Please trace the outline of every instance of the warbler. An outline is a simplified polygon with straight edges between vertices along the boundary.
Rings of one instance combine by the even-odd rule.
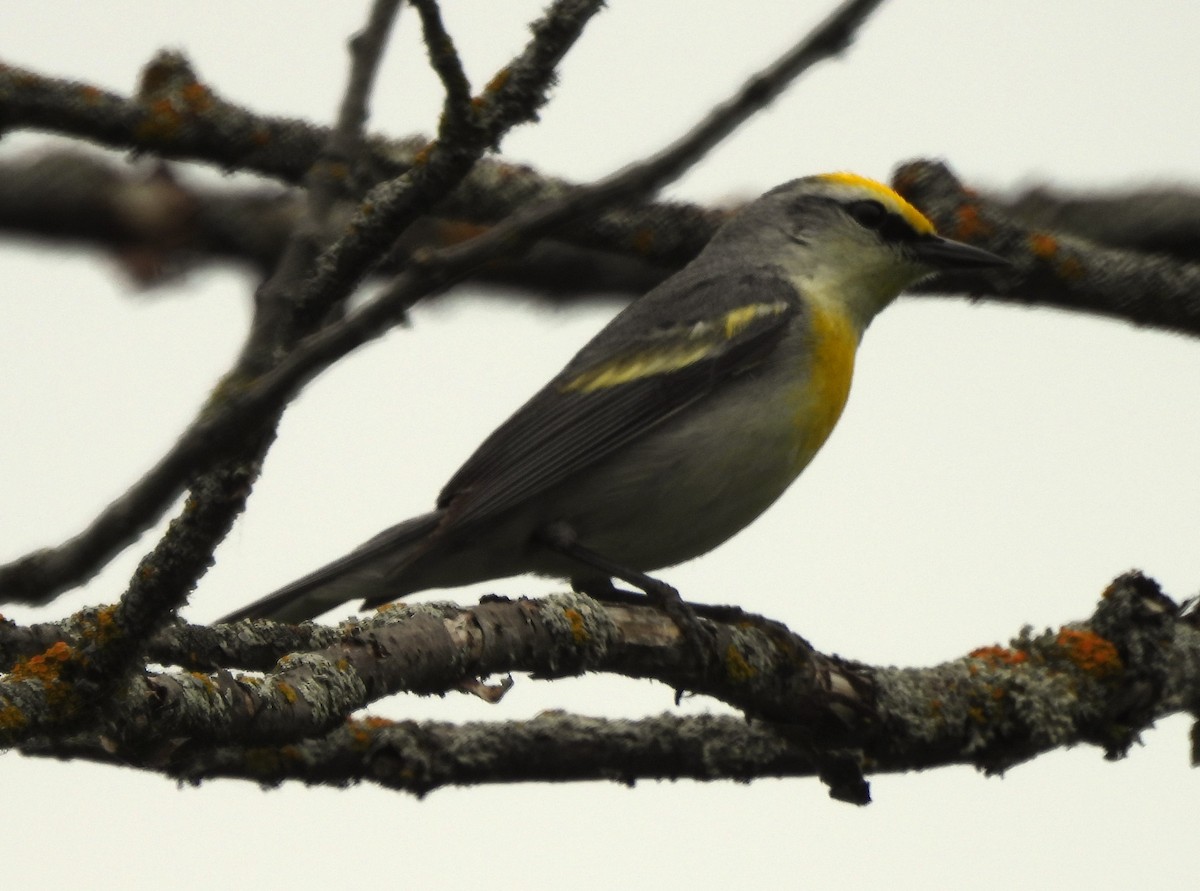
[[[987,251],[940,237],[929,220],[888,186],[851,173],[833,173],[797,179],[766,192],[723,225],[693,262],[618,313],[559,373],[485,440],[441,491],[434,510],[385,530],[355,550],[223,619],[266,618],[295,623],[352,599],[372,608],[407,594],[529,573],[569,579],[578,591],[601,590],[615,578],[644,588],[657,582],[645,574],[704,554],[740,531],[777,499],[807,465],[830,434],[848,398],[856,350],[867,325],[904,288],[937,270],[999,267],[1007,262]]]

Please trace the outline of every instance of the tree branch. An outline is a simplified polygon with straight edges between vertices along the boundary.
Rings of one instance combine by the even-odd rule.
[[[603,605],[574,594],[537,601],[493,601],[465,611],[448,604],[388,608],[369,619],[341,626],[339,642],[321,651],[288,657],[261,680],[187,674],[150,675],[130,685],[105,737],[83,736],[67,742],[35,742],[27,752],[100,758],[195,781],[212,776],[235,776],[273,785],[286,779],[339,784],[366,779],[420,794],[445,785],[489,781],[660,778],[665,764],[679,765],[671,775],[711,779],[820,774],[839,797],[851,798],[859,775],[965,763],[996,773],[1057,747],[1090,743],[1119,758],[1156,719],[1184,710],[1200,715],[1200,622],[1195,611],[1182,614],[1151,580],[1133,572],[1113,582],[1088,620],[1035,635],[1025,630],[1008,646],[981,647],[962,658],[927,669],[880,668],[820,654],[779,624],[730,610],[703,610],[715,673],[703,676],[672,622],[652,607]],[[413,724],[371,719],[343,723],[349,711],[395,692],[446,693],[479,676],[525,670],[546,678],[601,670],[709,694],[740,709],[755,722],[751,728],[728,720],[659,718],[635,723],[568,717],[492,725]],[[274,623],[244,622],[232,627],[245,637],[274,633]],[[582,732],[590,732],[594,742],[578,750]]]
[[[1111,316],[1139,324],[1200,335],[1200,266],[1182,265],[1171,258],[1097,246],[1079,238],[1029,228],[1014,221],[962,186],[943,163],[918,161],[900,167],[894,177],[895,188],[928,214],[943,234],[986,246],[1013,262],[1015,270],[978,276],[941,275],[927,287],[942,293],[967,293],[1028,305],[1044,305]]]

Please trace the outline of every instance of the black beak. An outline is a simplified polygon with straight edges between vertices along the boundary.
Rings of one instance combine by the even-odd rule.
[[[1010,266],[1010,261],[983,249],[935,235],[923,237],[912,244],[912,250],[919,261],[935,269],[942,270],[958,270],[996,268]]]

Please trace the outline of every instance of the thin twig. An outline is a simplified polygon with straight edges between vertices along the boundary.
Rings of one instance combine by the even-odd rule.
[[[411,0],[421,18],[424,38],[431,65],[441,81],[445,91],[443,117],[447,133],[454,133],[469,126],[471,118],[471,87],[453,41],[446,29],[436,0]]]
[[[350,46],[352,63],[350,77],[339,112],[335,128],[343,137],[348,136],[360,142],[369,114],[369,99],[372,93],[382,57],[392,30],[401,0],[375,0],[369,19],[364,29],[351,39]]]
[[[310,206],[315,220],[325,225],[336,200],[350,192],[351,172],[360,168],[364,149],[364,128],[369,116],[369,102],[384,51],[400,6],[400,0],[375,0],[366,27],[350,39],[351,70],[334,129],[322,153],[323,164],[315,162],[306,179]],[[319,170],[324,175],[313,175]]]
[[[326,318],[383,259],[395,238],[459,184],[485,151],[496,146],[500,138],[515,126],[533,120],[546,99],[559,62],[603,4],[602,0],[557,0],[531,28],[534,36],[524,50],[503,69],[507,76],[493,80],[493,85],[480,100],[481,109],[476,115],[485,126],[460,127],[452,116],[442,116],[438,137],[423,154],[422,161],[403,176],[378,185],[369,192],[346,227],[348,234],[329,247],[318,260],[316,273],[296,299],[296,320],[306,328],[316,319]]]

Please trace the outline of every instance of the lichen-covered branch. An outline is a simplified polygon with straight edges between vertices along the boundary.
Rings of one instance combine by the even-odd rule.
[[[193,268],[212,263],[240,263],[264,275],[277,266],[290,235],[305,214],[308,200],[302,191],[275,186],[201,185],[161,163],[149,168],[115,161],[95,152],[56,150],[0,161],[0,229],[10,235],[105,250],[139,286],[149,287],[163,284]],[[645,261],[631,252],[624,255],[573,246],[558,240],[544,239],[523,255],[497,258],[475,271],[470,278],[477,284],[519,285],[531,298],[558,304],[586,299],[616,301],[647,291],[672,271]],[[393,241],[376,275],[397,275],[413,253],[460,244],[483,231],[479,224],[426,215]],[[349,220],[355,205],[340,199],[329,210],[329,227],[340,230]],[[664,225],[669,225],[668,211],[663,209]]]
[[[1020,224],[970,190],[965,189],[944,164],[919,160],[900,167],[893,180],[897,189],[930,216],[943,234],[990,248],[1013,262],[1014,270],[978,276],[943,275],[929,285],[942,293],[970,293],[990,299],[1033,305],[1043,305],[1112,316],[1140,324],[1200,335],[1200,266],[1181,263],[1170,257],[1099,246],[1076,237]]]
[[[341,787],[351,783],[368,782],[420,796],[443,787],[525,782],[613,781],[631,785],[640,780],[677,779],[749,781],[766,777],[811,776],[818,771],[814,752],[789,742],[764,724],[729,716],[682,716],[667,714],[635,720],[610,719],[549,712],[526,721],[484,722],[458,725],[441,722],[417,722],[367,718],[351,720],[321,738],[283,747],[218,747],[204,750],[163,748],[133,757],[110,751],[93,739],[71,740],[26,753],[72,757],[166,773],[176,779],[191,782],[220,777],[247,779],[267,786],[293,781]]]
[[[1050,186],[1031,188],[1013,196],[989,195],[989,199],[1008,216],[1033,229],[1073,235],[1099,245],[1126,250],[1167,255],[1183,262],[1194,263],[1200,260],[1200,191],[1190,184],[1162,185],[1071,194]]]
[[[820,654],[780,625],[732,611],[711,610],[702,620],[709,634],[711,673],[704,675],[670,621],[653,607],[602,605],[574,594],[535,601],[494,601],[466,611],[448,604],[393,608],[338,629],[339,642],[316,652],[291,656],[261,679],[237,679],[226,673],[149,675],[131,685],[102,740],[86,734],[32,746],[29,752],[83,756],[124,763],[192,780],[231,775],[270,784],[289,780],[342,784],[366,779],[420,794],[447,784],[608,778],[626,782],[669,775],[711,779],[820,774],[840,797],[854,798],[855,776],[966,763],[994,773],[1058,747],[1089,743],[1119,758],[1156,719],[1178,712],[1200,713],[1200,623],[1195,612],[1184,614],[1148,578],[1132,572],[1110,585],[1090,619],[1037,634],[1024,631],[1007,646],[981,646],[962,658],[927,669],[879,668]],[[663,717],[635,723],[564,716],[524,723],[453,725],[345,719],[354,708],[394,692],[449,692],[479,676],[523,670],[546,677],[600,671],[656,680],[718,698],[740,710],[755,723]],[[275,632],[271,622],[233,625],[246,639]],[[593,741],[579,753],[579,734],[588,731]]]

